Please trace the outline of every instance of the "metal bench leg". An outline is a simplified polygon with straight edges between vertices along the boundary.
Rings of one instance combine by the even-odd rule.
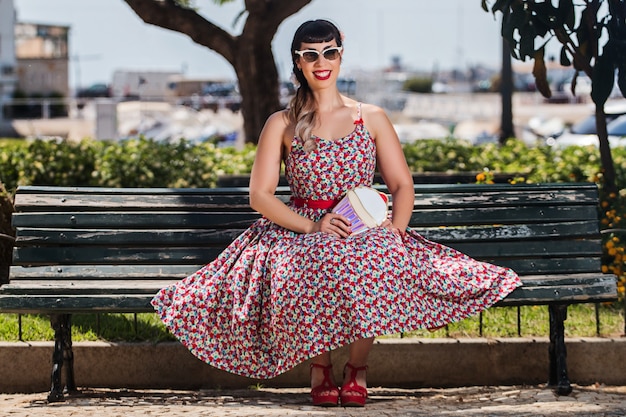
[[[572,392],[572,388],[568,376],[566,360],[567,355],[564,337],[565,330],[564,326],[564,322],[567,318],[567,304],[554,304],[549,305],[550,327],[549,361],[550,361],[549,380],[548,385],[554,389],[558,395],[567,395]]]
[[[67,313],[66,318],[66,327],[65,325],[66,333],[64,339],[64,351],[63,349],[64,356],[64,360],[66,383],[65,392],[73,392],[77,391],[74,375],[74,359],[72,343],[71,326],[71,315]]]
[[[66,365],[66,391],[76,391],[73,366],[73,356],[71,336],[71,314],[59,314],[50,316],[51,325],[55,332],[55,342],[53,356],[53,365],[51,379],[51,390],[48,396],[48,402],[54,402],[63,401],[64,397],[64,390],[62,384],[62,375],[63,365]]]

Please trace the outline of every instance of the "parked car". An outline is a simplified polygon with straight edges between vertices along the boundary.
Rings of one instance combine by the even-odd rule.
[[[562,134],[547,139],[546,143],[551,146],[562,147],[573,146],[584,146],[591,145],[598,146],[598,140],[596,126],[595,114],[592,114],[581,121],[575,124],[570,128],[565,130]],[[605,105],[605,110],[607,125],[607,129],[611,126],[612,122],[621,116],[626,115],[626,100],[622,100]]]
[[[609,142],[612,147],[621,146],[626,146],[626,115],[622,115],[607,125],[607,130],[609,138]]]
[[[76,98],[87,98],[108,97],[112,96],[111,88],[106,84],[94,84],[86,88],[79,89],[76,94]]]

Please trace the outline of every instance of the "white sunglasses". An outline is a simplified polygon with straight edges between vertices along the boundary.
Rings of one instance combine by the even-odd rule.
[[[335,60],[340,57],[341,52],[343,47],[340,46],[328,48],[320,52],[314,49],[300,50],[295,50],[294,53],[298,55],[307,62],[311,63],[317,61],[317,60],[321,54],[327,60]]]

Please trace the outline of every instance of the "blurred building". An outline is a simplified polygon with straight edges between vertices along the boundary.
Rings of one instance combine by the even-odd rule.
[[[17,79],[14,28],[16,16],[15,14],[13,0],[0,0],[0,119],[4,118],[4,104],[10,102],[17,83]]]
[[[68,47],[69,27],[65,26],[17,22],[15,26],[15,52],[17,60],[17,74],[18,82],[17,87],[20,91],[29,96],[36,95],[47,96],[54,95],[68,97],[70,92],[69,87],[69,56]]]

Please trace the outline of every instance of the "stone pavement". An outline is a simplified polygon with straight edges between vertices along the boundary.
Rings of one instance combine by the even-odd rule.
[[[57,417],[80,416],[112,417],[159,416],[167,417],[190,416],[339,416],[392,417],[427,416],[509,416],[626,416],[626,387],[596,386],[575,386],[572,395],[560,398],[541,386],[472,387],[441,389],[402,389],[370,388],[370,400],[365,408],[324,408],[312,407],[309,403],[308,389],[272,389],[260,387],[246,390],[205,390],[195,391],[86,389],[67,398],[65,402],[46,404],[46,393],[26,394],[0,394],[0,415],[9,417],[44,416]]]

